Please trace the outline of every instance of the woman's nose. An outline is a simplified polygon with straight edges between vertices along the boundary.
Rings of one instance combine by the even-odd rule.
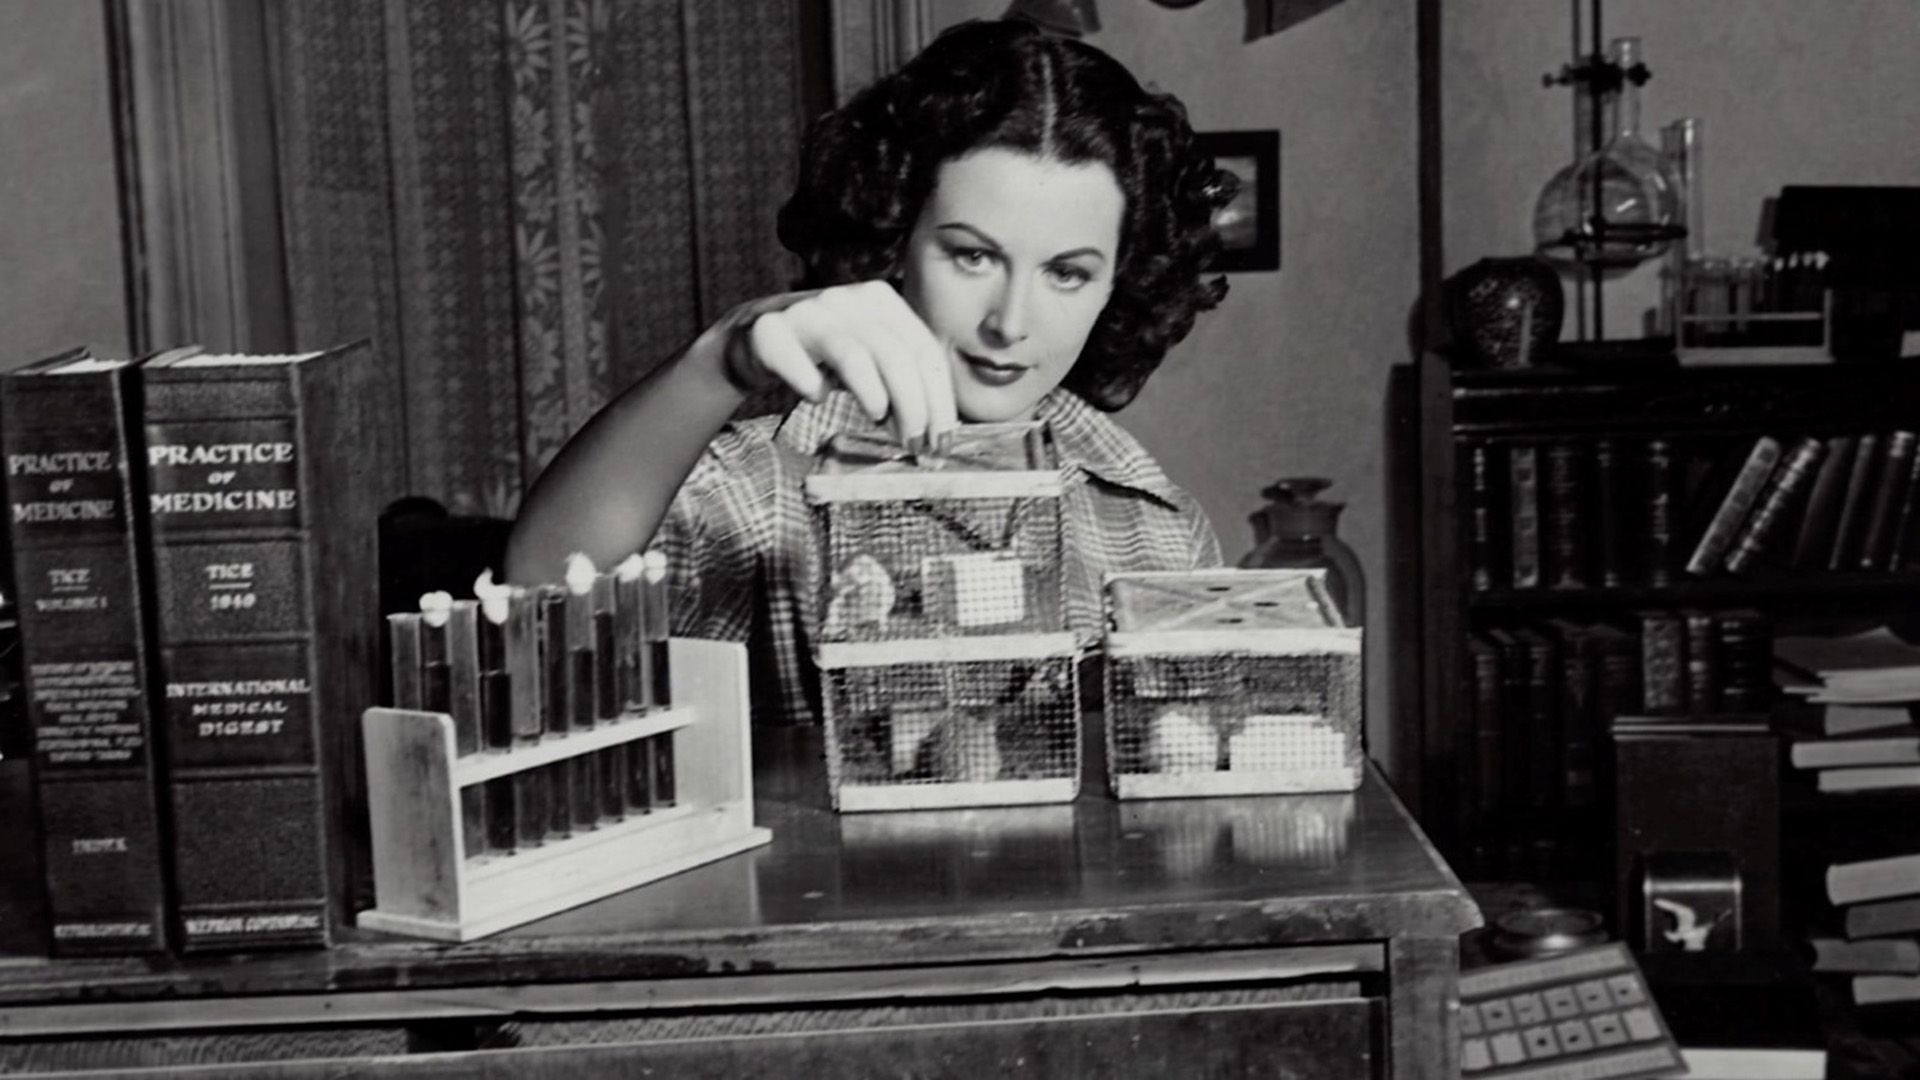
[[[994,347],[1006,347],[1020,343],[1028,337],[1029,331],[1025,290],[1017,278],[1011,278],[994,298],[983,319],[982,330],[987,344]]]

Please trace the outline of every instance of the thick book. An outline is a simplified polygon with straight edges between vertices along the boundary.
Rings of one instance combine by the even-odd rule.
[[[1780,441],[1770,436],[1761,436],[1754,444],[1696,544],[1686,564],[1687,573],[1698,575],[1713,573],[1719,567],[1780,460],[1783,451]]]
[[[1873,791],[1900,788],[1920,787],[1920,765],[1881,765],[1822,769],[1818,772],[1816,786],[1820,792],[1835,793]],[[1916,890],[1920,890],[1920,883],[1916,883]]]
[[[361,712],[376,703],[382,620],[378,609],[377,518],[401,483],[390,434],[373,423],[375,360],[364,342],[325,352],[286,356],[195,355],[142,365],[149,515],[152,531],[174,842],[173,865],[183,950],[321,946],[348,913],[365,850],[358,745]]]
[[[1861,974],[1853,977],[1851,989],[1854,1004],[1863,1006],[1920,1000],[1920,975],[1910,974]]]
[[[1920,896],[1907,896],[1890,899],[1852,904],[1845,907],[1842,919],[1844,932],[1849,939],[1872,938],[1920,932]]]
[[[1525,705],[1520,721],[1524,726],[1526,747],[1527,805],[1537,811],[1550,811],[1565,804],[1565,767],[1562,760],[1565,737],[1561,721],[1561,661],[1559,644],[1552,636],[1536,627],[1524,626],[1513,634],[1524,653]]]
[[[1556,642],[1560,660],[1558,709],[1561,734],[1561,793],[1565,808],[1579,810],[1595,806],[1597,799],[1596,777],[1597,745],[1606,723],[1596,715],[1599,640],[1593,628],[1565,619],[1552,619],[1548,624]]]
[[[1661,716],[1682,715],[1688,705],[1687,636],[1683,619],[1678,613],[1667,611],[1647,611],[1638,614],[1642,695],[1640,711],[1648,715]]]
[[[1508,492],[1510,519],[1509,566],[1511,583],[1514,588],[1536,588],[1543,584],[1539,447],[1528,444],[1516,444],[1508,450],[1509,481]]]
[[[1880,568],[1890,570],[1913,569],[1916,546],[1915,528],[1920,522],[1920,451],[1911,455],[1911,462],[1900,492],[1884,563]]]
[[[1758,610],[1734,609],[1715,612],[1713,618],[1719,684],[1716,706],[1726,713],[1755,713],[1769,711],[1775,695],[1772,674],[1772,632],[1770,619]]]
[[[1799,569],[1824,567],[1833,544],[1841,503],[1853,460],[1855,439],[1852,435],[1837,435],[1829,438],[1798,526],[1790,563]]]
[[[1475,445],[1464,452],[1463,471],[1467,480],[1465,496],[1468,533],[1466,548],[1470,586],[1475,591],[1488,591],[1505,585],[1509,580],[1502,555],[1505,516],[1501,513],[1500,484],[1496,482],[1495,469],[1504,467],[1494,448],[1486,445]]]
[[[1541,550],[1543,583],[1552,589],[1583,589],[1590,584],[1589,561],[1590,551],[1589,534],[1595,524],[1588,480],[1589,456],[1581,443],[1557,442],[1544,445],[1540,488],[1541,508]]]
[[[1631,573],[1623,526],[1624,518],[1623,509],[1627,504],[1624,487],[1626,470],[1622,466],[1621,446],[1612,439],[1601,439],[1594,442],[1592,450],[1592,492],[1593,518],[1592,569],[1598,585],[1604,588],[1618,588],[1627,584]]]
[[[1639,486],[1635,489],[1640,496],[1643,526],[1639,539],[1638,561],[1646,584],[1657,586],[1669,584],[1676,575],[1680,559],[1679,518],[1679,470],[1674,445],[1666,440],[1651,440],[1645,445]]]
[[[1818,972],[1903,974],[1920,974],[1920,942],[1910,938],[1871,938],[1852,940],[1830,937],[1813,937],[1807,941],[1813,956],[1811,970]]]
[[[1909,482],[1909,475],[1916,458],[1916,444],[1920,439],[1914,431],[1896,430],[1886,434],[1884,458],[1869,506],[1866,526],[1861,538],[1861,549],[1854,565],[1861,570],[1880,570],[1889,568],[1896,541],[1895,527]]]
[[[1503,680],[1500,645],[1480,634],[1472,634],[1467,641],[1471,663],[1472,753],[1467,772],[1472,779],[1473,797],[1462,800],[1463,806],[1477,830],[1486,828],[1507,809],[1502,745],[1504,737]]]
[[[150,568],[146,565],[138,419],[138,385],[129,362],[97,359],[81,348],[13,371],[0,378],[0,448],[6,453],[10,535],[44,862],[52,952],[59,956],[159,951],[167,946],[165,854],[155,736],[151,644]]]
[[[1826,442],[1810,437],[1796,441],[1786,452],[1755,502],[1753,511],[1737,532],[1724,561],[1725,568],[1729,573],[1742,574],[1771,559],[1785,543],[1783,537],[1793,516],[1799,511],[1810,493],[1819,465],[1826,453]]]
[[[1884,704],[1860,704],[1835,702],[1823,705],[1803,704],[1784,709],[1780,721],[1781,728],[1789,735],[1805,739],[1835,738],[1849,736],[1891,736],[1920,734],[1912,706],[1906,703]]]
[[[1883,456],[1881,435],[1869,432],[1861,434],[1856,439],[1855,452],[1837,514],[1835,528],[1825,564],[1830,571],[1853,567],[1861,551],[1870,512],[1870,506]]]
[[[1829,902],[1842,905],[1920,893],[1920,853],[1831,864],[1826,871],[1826,889]]]
[[[1920,733],[1899,736],[1822,739],[1804,739],[1791,743],[1788,759],[1795,768],[1820,769],[1883,765],[1901,765],[1920,766]]]

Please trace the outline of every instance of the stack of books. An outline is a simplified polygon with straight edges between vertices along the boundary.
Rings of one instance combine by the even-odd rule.
[[[1920,1001],[1920,852],[1885,857],[1830,864],[1825,875],[1825,892],[1838,916],[1839,936],[1816,935],[1810,938],[1814,971],[1850,975],[1852,999],[1861,1006]]]
[[[1817,790],[1832,793],[1920,787],[1920,726],[1915,725],[1920,709],[1920,647],[1900,639],[1885,626],[1841,637],[1781,636],[1774,643],[1777,674],[1804,706],[1788,711],[1789,761],[1795,768],[1812,772]]]

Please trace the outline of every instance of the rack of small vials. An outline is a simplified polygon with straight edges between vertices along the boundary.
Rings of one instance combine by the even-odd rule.
[[[1760,257],[1679,256],[1665,272],[1668,301],[1680,361],[1687,366],[1817,363],[1830,359],[1830,300],[1827,275],[1829,257],[1820,251]]]
[[[1326,587],[1324,570],[1224,570],[1109,575],[1107,582],[1105,719],[1112,790],[1121,799],[1346,791],[1358,787],[1363,764],[1361,629],[1346,626]]]
[[[804,487],[824,541],[818,609],[824,613],[813,655],[821,677],[828,779],[833,805],[842,812],[1069,801],[1077,791],[1080,767],[1076,645],[1063,620],[1061,573],[1063,483],[1044,424],[1026,423],[963,425],[923,453],[870,437],[840,436],[827,445]]]
[[[666,563],[655,551],[600,574],[582,555],[569,560],[565,585],[497,586],[483,574],[470,601],[435,593],[422,598],[420,612],[389,615],[394,707],[368,709],[363,719],[376,906],[357,917],[363,927],[452,941],[474,939],[766,843],[772,834],[753,825],[746,654],[739,644],[669,638]]]

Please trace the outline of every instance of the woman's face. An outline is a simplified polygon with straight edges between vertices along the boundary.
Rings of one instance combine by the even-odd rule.
[[[1039,400],[1060,383],[1075,363],[1111,292],[1125,200],[1113,171],[1103,163],[1065,164],[1016,150],[995,147],[977,150],[944,164],[907,244],[902,294],[938,339],[951,347],[956,401],[961,418],[982,423],[1029,417]]]

